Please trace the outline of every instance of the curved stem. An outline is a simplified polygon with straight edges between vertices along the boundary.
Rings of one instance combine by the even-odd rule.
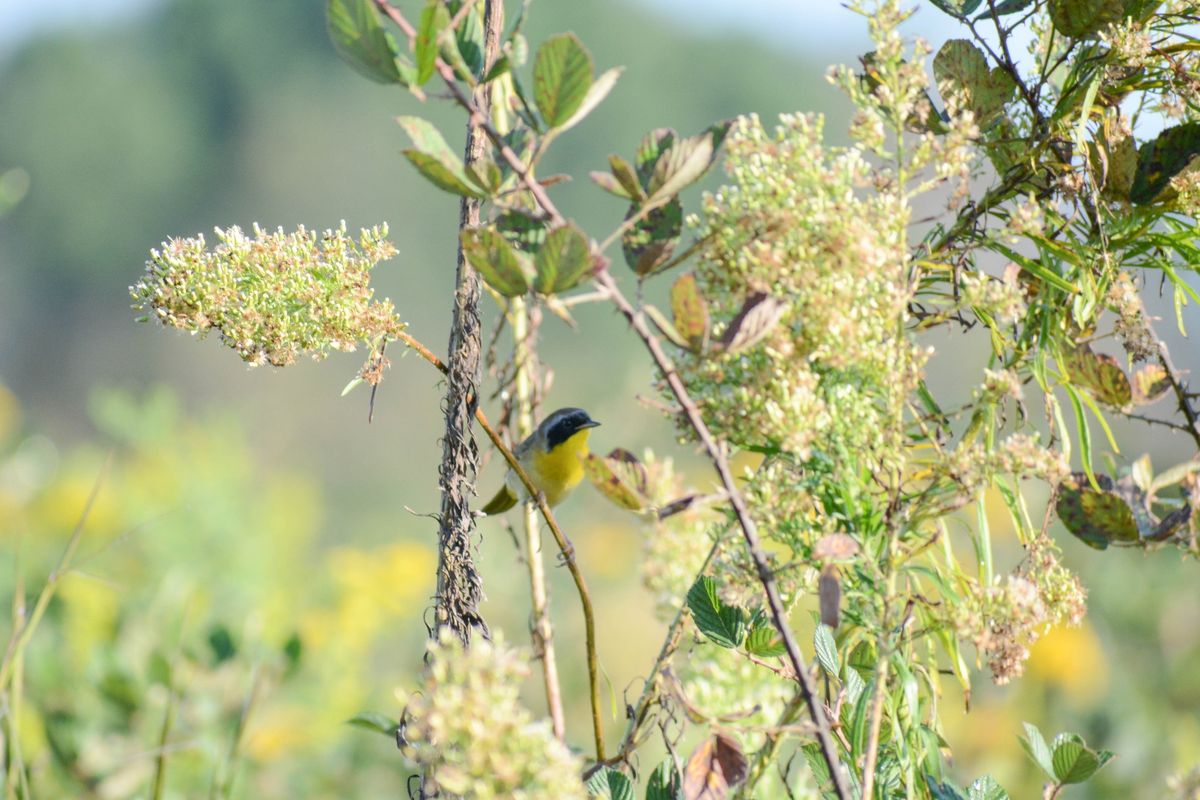
[[[593,729],[597,761],[605,760],[599,689],[599,671],[596,644],[594,611],[590,593],[585,579],[576,562],[574,548],[559,526],[544,497],[491,424],[483,411],[476,406],[474,416],[535,503],[551,531],[559,548],[563,561],[571,575],[579,594],[585,626],[586,651],[590,690]],[[426,347],[410,335],[402,331],[397,334],[397,338],[442,372],[447,373],[447,366]]]

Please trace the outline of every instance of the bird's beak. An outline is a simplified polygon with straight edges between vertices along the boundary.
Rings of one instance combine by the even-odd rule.
[[[580,426],[580,429],[592,428],[597,427],[602,424],[594,420],[589,419],[588,422],[584,423]]]

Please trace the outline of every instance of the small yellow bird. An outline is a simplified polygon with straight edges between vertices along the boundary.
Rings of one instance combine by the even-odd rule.
[[[562,408],[547,416],[533,433],[518,445],[514,451],[515,457],[535,485],[544,495],[549,506],[558,505],[584,478],[584,460],[588,454],[588,440],[590,429],[600,425],[580,408]],[[501,514],[529,496],[516,472],[510,469],[506,475],[505,484],[490,502],[480,510],[484,515]]]

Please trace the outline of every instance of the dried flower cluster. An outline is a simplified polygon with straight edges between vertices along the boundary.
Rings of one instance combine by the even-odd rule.
[[[163,324],[203,336],[212,330],[249,365],[287,366],[306,354],[320,360],[331,350],[352,351],[361,341],[370,345],[403,329],[390,301],[374,301],[368,272],[378,262],[396,255],[385,225],[362,231],[357,242],[348,237],[344,221],[339,228],[319,235],[300,226],[294,233],[264,231],[255,224],[251,238],[236,227],[215,230],[218,244],[210,251],[203,236],[170,240],[152,252],[143,277],[129,289],[135,306]]]
[[[490,641],[480,638],[467,649],[445,630],[439,642],[429,644],[425,683],[422,691],[411,698],[406,709],[403,732],[405,756],[443,792],[455,796],[486,800],[567,800],[587,797],[579,778],[583,763],[553,736],[548,719],[536,720],[519,701],[520,686],[530,673],[530,654],[524,650],[507,647],[499,633]]]

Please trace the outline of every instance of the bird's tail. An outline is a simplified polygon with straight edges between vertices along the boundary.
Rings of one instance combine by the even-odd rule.
[[[483,514],[490,515],[498,514],[508,510],[517,504],[518,498],[507,485],[503,485],[491,501],[480,509]]]

